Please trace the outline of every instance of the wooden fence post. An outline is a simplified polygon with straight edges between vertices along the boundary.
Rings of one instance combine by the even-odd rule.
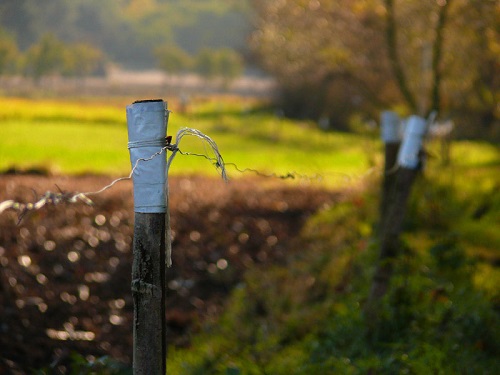
[[[427,127],[427,123],[423,118],[416,116],[411,116],[406,127],[403,142],[398,152],[397,163],[398,167],[393,187],[387,201],[386,206],[387,215],[381,233],[379,258],[373,278],[370,293],[365,308],[365,315],[367,319],[369,334],[373,334],[380,317],[381,299],[386,294],[393,271],[393,263],[400,254],[401,245],[400,240],[400,235],[407,207],[407,203],[413,183],[418,173],[420,165],[420,150]]]
[[[165,190],[166,158],[162,153],[166,151],[167,104],[162,100],[136,101],[127,107],[127,118],[130,156],[133,169],[135,226],[134,227],[132,281],[132,292],[134,301],[133,344],[133,375],[154,375],[166,373],[166,332],[165,309],[165,221],[167,206]]]
[[[397,157],[400,145],[400,120],[398,115],[392,111],[385,111],[381,113],[380,127],[381,125],[381,137],[384,143],[384,158],[385,162],[384,167],[384,174],[382,184],[379,227],[379,232],[382,233],[384,228],[387,216],[388,202],[395,184],[396,179],[397,161]]]

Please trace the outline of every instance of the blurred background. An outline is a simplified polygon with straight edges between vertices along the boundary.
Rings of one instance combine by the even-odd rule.
[[[230,183],[221,182],[204,145],[191,138],[178,147],[193,155],[177,155],[169,173],[171,222],[173,234],[173,267],[167,270],[166,330],[169,374],[500,374],[500,327],[500,0],[0,0],[0,374],[131,374],[132,359],[133,298],[130,290],[134,222],[132,181],[122,181],[100,194],[91,194],[131,171],[124,106],[138,99],[165,98],[169,107],[168,136],[187,125],[212,137],[225,160]],[[390,111],[402,126],[410,116],[435,117],[418,156],[418,169],[409,171],[389,159],[389,149],[380,136],[381,111]],[[384,274],[385,259],[381,259],[385,232],[399,227],[391,271]],[[402,220],[384,218],[384,205],[403,189],[405,194],[392,208]],[[386,276],[385,295],[371,299],[377,279],[374,275]],[[75,192],[86,192],[95,205],[69,201]],[[389,189],[404,171],[410,184]],[[58,205],[49,204],[54,197],[62,198]]]
[[[0,72],[3,92],[21,92],[41,86],[55,90],[72,89],[117,93],[122,84],[157,85],[170,95],[187,94],[193,90],[233,90],[249,94],[272,95],[287,116],[320,120],[326,128],[348,129],[354,118],[378,118],[378,110],[389,108],[405,113],[427,114],[436,109],[442,119],[452,119],[457,127],[455,135],[465,137],[498,137],[499,105],[499,5],[497,0],[454,0],[404,1],[360,0],[312,1],[207,0],[203,1],[119,0],[88,1],[84,0],[3,0],[0,5]]]

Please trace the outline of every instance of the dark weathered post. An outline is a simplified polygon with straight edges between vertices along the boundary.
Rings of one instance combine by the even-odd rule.
[[[406,127],[404,138],[397,157],[397,170],[395,180],[386,204],[387,215],[382,230],[380,242],[380,249],[378,263],[374,274],[370,292],[365,309],[370,333],[371,335],[379,320],[380,312],[380,301],[387,291],[393,270],[393,264],[401,250],[400,235],[407,206],[407,201],[420,166],[420,150],[427,127],[426,121],[422,118],[417,116],[410,116]]]
[[[381,113],[381,119],[380,123],[381,129],[381,137],[384,143],[384,158],[385,162],[384,167],[384,174],[382,184],[379,231],[382,232],[384,227],[387,216],[387,209],[390,195],[395,184],[397,165],[397,157],[400,145],[400,120],[398,115],[392,111],[385,111]]]
[[[133,371],[135,375],[147,375],[166,374],[166,334],[165,311],[165,216],[167,205],[165,191],[166,157],[160,153],[165,152],[166,140],[167,113],[166,104],[163,100],[136,101],[127,107],[127,117],[130,155],[133,171],[135,224],[134,225],[132,287],[134,307],[133,337],[134,341],[133,356]]]

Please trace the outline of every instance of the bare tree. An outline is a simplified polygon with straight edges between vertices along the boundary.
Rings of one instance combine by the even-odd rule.
[[[500,51],[499,40],[500,9],[496,1],[464,0],[334,0],[282,0],[273,2],[254,0],[256,30],[251,38],[252,46],[263,67],[277,78],[284,92],[285,108],[292,115],[316,118],[325,115],[335,117],[342,111],[346,112],[344,120],[353,112],[372,113],[386,107],[404,106],[408,113],[428,114],[433,110],[449,113],[467,110],[471,112],[480,110],[491,114],[492,119],[500,117],[494,103],[499,94],[498,76]]]

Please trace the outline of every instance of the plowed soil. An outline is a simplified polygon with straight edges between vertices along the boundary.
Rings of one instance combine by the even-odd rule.
[[[83,202],[48,205],[27,215],[18,225],[18,212],[10,210],[0,214],[0,374],[30,373],[32,369],[51,366],[55,373],[65,373],[72,353],[78,353],[90,359],[106,355],[130,366],[132,354],[133,301],[131,292],[132,246],[134,221],[132,183],[125,180],[104,193],[91,197],[95,205],[89,206]],[[238,179],[225,184],[222,180],[199,177],[172,177],[170,183],[171,222],[173,233],[173,266],[167,270],[167,341],[172,345],[187,346],[202,322],[219,315],[223,309],[225,300],[233,287],[241,282],[247,269],[267,264],[284,262],[291,253],[299,251],[293,243],[306,219],[321,207],[340,199],[339,193],[308,187],[272,184],[260,179]],[[35,202],[47,191],[82,192],[99,190],[113,179],[108,176],[49,176],[5,174],[0,176],[0,202],[11,199],[21,202]]]

